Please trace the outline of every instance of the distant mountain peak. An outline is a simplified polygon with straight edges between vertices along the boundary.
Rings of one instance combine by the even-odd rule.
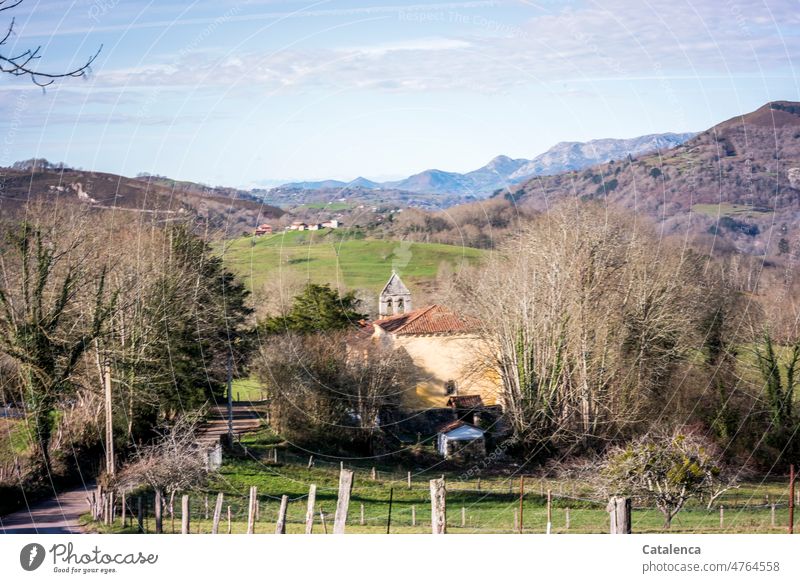
[[[548,175],[570,170],[576,170],[617,159],[621,159],[629,154],[635,156],[648,152],[675,147],[693,137],[695,133],[667,133],[648,135],[626,139],[603,138],[582,142],[570,141],[560,142],[542,154],[532,159],[515,158],[505,155],[499,155],[490,160],[485,166],[464,174],[436,169],[428,169],[401,180],[378,183],[360,176],[349,182],[330,180],[289,183],[279,188],[305,190],[340,189],[356,187],[367,189],[397,189],[413,193],[460,196],[464,199],[488,197],[498,189],[506,188],[537,175]]]

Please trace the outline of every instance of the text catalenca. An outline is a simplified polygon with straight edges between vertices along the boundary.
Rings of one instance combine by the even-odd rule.
[[[678,546],[670,544],[668,545],[643,545],[642,550],[643,554],[656,554],[661,555],[666,554],[670,555],[675,554],[701,554],[701,550],[700,547],[694,546]]]

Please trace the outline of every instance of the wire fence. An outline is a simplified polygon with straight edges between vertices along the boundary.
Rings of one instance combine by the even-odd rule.
[[[544,479],[527,479],[523,495],[502,485],[452,481],[447,483],[447,527],[450,531],[480,533],[568,533],[573,532],[596,533],[608,532],[607,500],[579,494],[555,493],[553,485],[567,491],[572,485]],[[350,532],[430,532],[432,520],[430,492],[428,485],[419,478],[409,486],[398,479],[390,480],[402,498],[391,501],[376,494],[375,483],[393,475],[389,472],[376,473],[373,481],[371,473],[362,471],[353,489],[346,525]],[[671,530],[679,532],[784,532],[789,521],[789,504],[787,498],[770,502],[753,503],[752,497],[743,497],[738,504],[715,504],[711,509],[701,505],[687,506],[672,521]],[[251,510],[249,495],[224,492],[219,532],[245,533],[249,521],[253,520],[255,532],[273,532],[279,519],[282,495],[272,492],[257,492],[255,508]],[[189,491],[190,533],[210,533],[218,491],[210,490]],[[142,532],[154,532],[154,497],[151,491],[125,495],[127,528],[138,530],[138,504],[142,505]],[[315,532],[329,532],[336,506],[335,489],[327,488],[319,491],[313,511]],[[284,520],[288,532],[303,532],[307,518],[308,494],[289,496]],[[664,529],[664,517],[658,509],[645,506],[633,506],[633,532],[658,532]],[[163,509],[164,532],[181,532],[181,492],[165,500]],[[122,500],[117,500],[114,525],[122,526],[121,516]],[[551,490],[549,508],[547,490]]]

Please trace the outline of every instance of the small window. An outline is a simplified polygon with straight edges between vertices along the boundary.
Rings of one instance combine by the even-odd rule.
[[[404,302],[402,298],[398,298],[397,301],[397,313],[404,313]]]
[[[453,380],[450,380],[446,381],[444,386],[446,395],[452,395],[456,393],[456,382]]]

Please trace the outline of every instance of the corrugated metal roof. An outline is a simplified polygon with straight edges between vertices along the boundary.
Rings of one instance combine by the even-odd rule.
[[[450,310],[440,305],[433,305],[421,309],[376,320],[372,323],[385,331],[397,335],[453,334],[473,331],[476,327],[476,321],[459,316]]]
[[[483,437],[485,432],[481,429],[473,425],[468,424],[461,421],[454,421],[440,428],[439,433],[444,434],[448,439],[455,440],[468,440],[477,439]]]

